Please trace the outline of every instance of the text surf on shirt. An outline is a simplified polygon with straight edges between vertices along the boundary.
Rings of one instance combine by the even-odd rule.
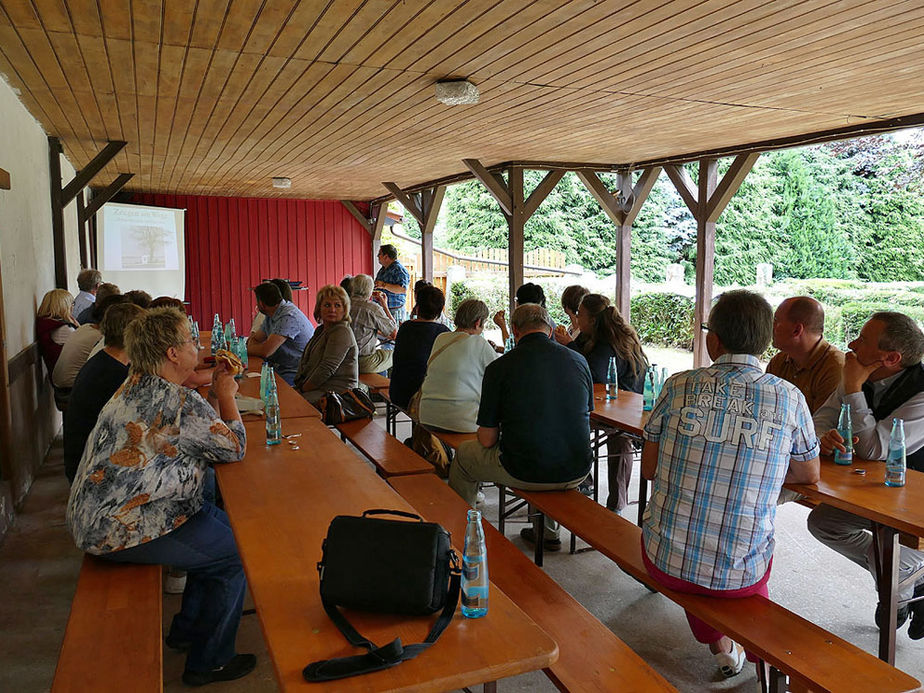
[[[724,443],[759,450],[768,450],[774,433],[782,430],[782,415],[772,407],[755,410],[755,401],[745,397],[746,385],[739,383],[720,383],[707,382],[693,384],[692,391],[684,393],[684,405],[680,412],[679,434],[690,437],[701,436],[711,443]]]

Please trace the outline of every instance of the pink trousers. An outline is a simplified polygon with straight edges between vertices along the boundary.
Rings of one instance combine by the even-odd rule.
[[[766,574],[756,583],[743,588],[732,590],[714,590],[669,575],[660,571],[650,560],[642,544],[642,558],[649,575],[666,588],[680,592],[727,599],[734,599],[757,595],[768,597],[768,590],[767,586],[772,566],[772,558]],[[724,635],[688,612],[685,612],[691,630],[696,640],[701,643],[710,644],[718,642]],[[748,653],[748,660],[753,662],[758,660]]]

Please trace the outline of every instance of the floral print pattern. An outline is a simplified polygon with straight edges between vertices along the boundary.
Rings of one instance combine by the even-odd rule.
[[[92,554],[106,554],[141,544],[173,531],[202,508],[204,475],[209,464],[241,460],[245,452],[246,436],[241,421],[223,422],[210,404],[196,392],[154,375],[132,374],[104,407],[89,439],[74,480],[67,508],[67,524],[79,548]]]

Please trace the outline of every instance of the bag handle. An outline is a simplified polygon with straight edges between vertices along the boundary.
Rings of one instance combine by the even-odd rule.
[[[408,512],[388,509],[371,509],[363,511],[362,517],[366,517],[374,515],[395,515],[417,520],[423,523],[423,518],[419,515]]]
[[[461,575],[455,554],[451,553],[453,567],[445,605],[440,615],[433,625],[425,640],[421,643],[403,646],[399,637],[384,646],[379,647],[356,631],[335,605],[322,598],[322,604],[327,614],[345,637],[353,646],[369,649],[365,654],[316,661],[303,668],[303,678],[309,682],[320,682],[334,680],[390,668],[415,657],[436,642],[453,617],[459,598]],[[366,511],[370,512],[381,512],[410,515],[399,511]]]
[[[433,353],[429,357],[427,363],[428,368],[437,357],[450,346],[455,343],[460,341],[461,337],[470,336],[464,332],[456,332],[453,339],[448,341]]]

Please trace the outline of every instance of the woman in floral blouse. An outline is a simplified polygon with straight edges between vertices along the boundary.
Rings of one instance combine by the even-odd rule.
[[[203,496],[209,465],[241,460],[245,451],[245,433],[234,398],[238,386],[223,366],[215,370],[207,403],[198,393],[181,385],[197,366],[198,351],[185,316],[173,308],[158,308],[130,323],[125,332],[125,344],[131,366],[127,380],[103,409],[87,443],[74,480],[67,509],[67,523],[79,549],[118,562],[170,565],[187,571],[187,582],[180,613],[174,617],[166,643],[175,649],[188,650],[183,680],[191,686],[242,677],[255,667],[255,655],[235,653],[235,641],[247,585],[227,515]]]

